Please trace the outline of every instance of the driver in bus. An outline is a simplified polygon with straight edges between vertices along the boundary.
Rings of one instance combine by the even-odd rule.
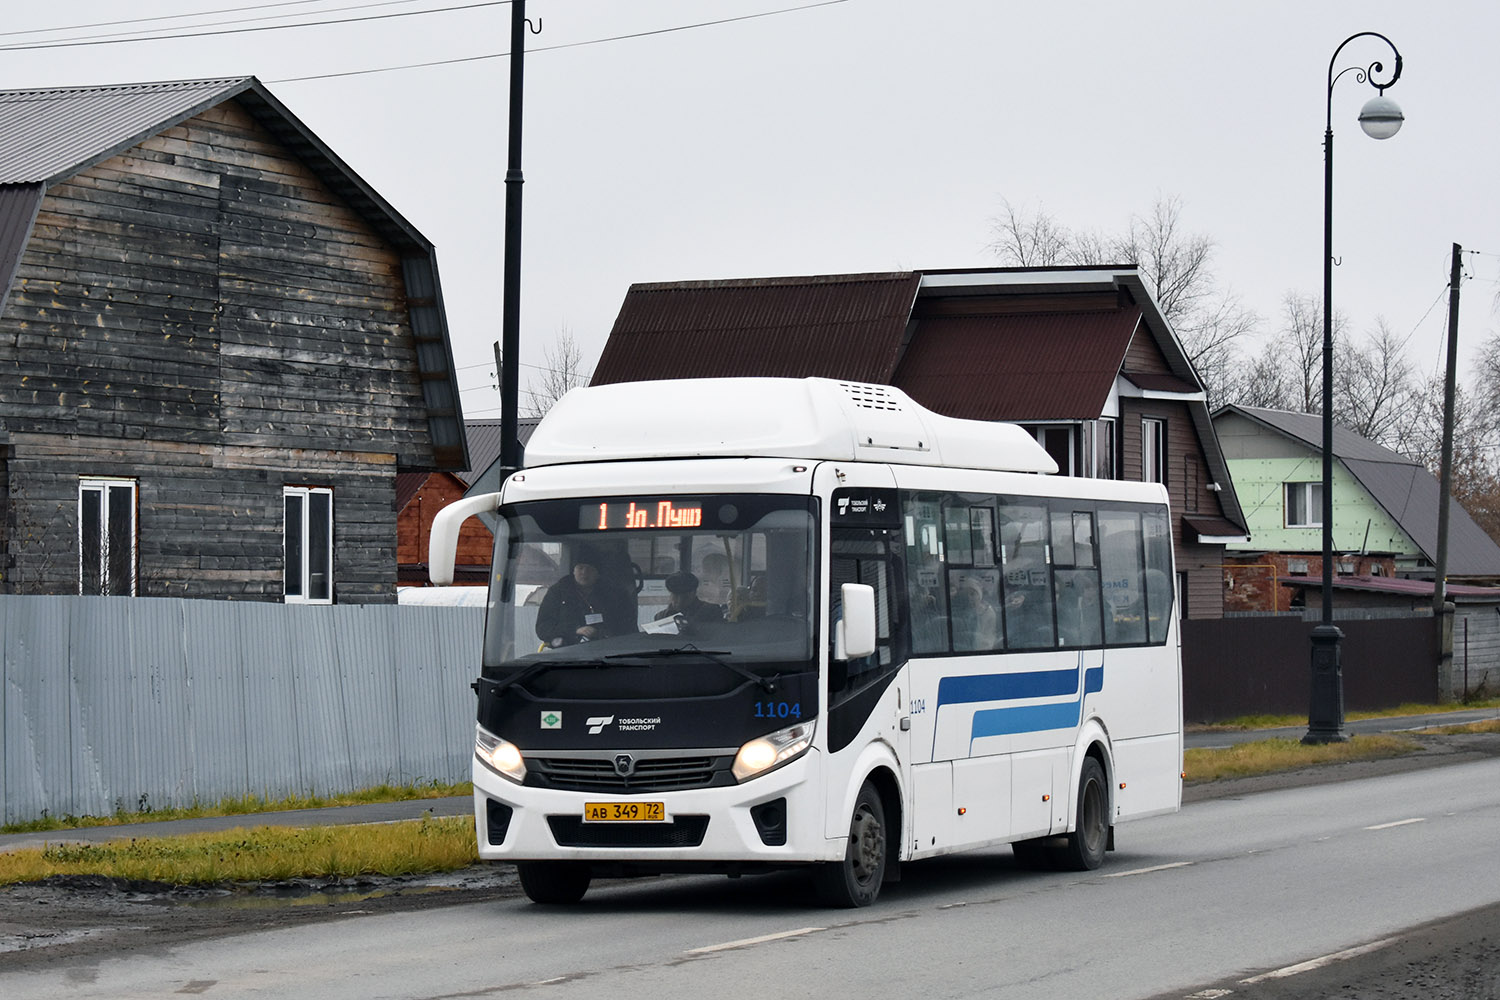
[[[536,630],[539,639],[548,646],[555,648],[634,631],[636,627],[634,603],[627,593],[600,580],[600,573],[591,556],[581,555],[574,562],[571,573],[549,588],[538,611]]]
[[[657,620],[680,614],[690,623],[702,623],[721,622],[724,617],[724,606],[702,601],[698,595],[700,581],[692,572],[681,571],[668,576],[664,582],[669,594],[668,605],[653,616]]]

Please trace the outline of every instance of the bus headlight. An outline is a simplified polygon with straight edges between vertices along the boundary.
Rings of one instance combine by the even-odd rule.
[[[475,749],[475,756],[484,765],[502,776],[518,783],[523,782],[526,772],[523,756],[519,748],[508,741],[489,732],[483,728],[476,726]]]
[[[746,743],[739,749],[732,767],[732,772],[737,781],[742,782],[780,766],[805,753],[811,745],[815,731],[815,719],[757,738]]]

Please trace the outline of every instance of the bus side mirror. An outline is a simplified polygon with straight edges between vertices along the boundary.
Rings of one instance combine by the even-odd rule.
[[[454,502],[441,509],[434,518],[430,532],[428,560],[430,581],[435,585],[442,586],[452,585],[454,577],[454,568],[459,532],[463,521],[477,514],[498,509],[500,493],[492,493],[462,499]]]
[[[875,589],[867,584],[846,583],[841,586],[840,597],[842,609],[841,616],[835,627],[835,659],[844,661],[863,658],[874,653],[876,649]]]

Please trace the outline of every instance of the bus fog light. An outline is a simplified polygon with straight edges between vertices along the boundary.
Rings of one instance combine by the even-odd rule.
[[[808,721],[747,742],[739,749],[732,767],[732,772],[737,781],[744,781],[780,766],[803,754],[811,745],[815,731],[815,721]]]
[[[526,772],[523,756],[518,747],[480,727],[476,727],[475,748],[475,756],[484,765],[502,776],[518,783],[523,782]]]

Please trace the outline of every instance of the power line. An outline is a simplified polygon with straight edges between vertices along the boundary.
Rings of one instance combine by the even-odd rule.
[[[844,3],[849,0],[823,0],[814,3],[739,16],[576,42],[530,48],[527,53],[544,52],[639,38],[778,15]],[[509,57],[510,52],[503,52],[374,68],[278,79],[266,82],[277,83],[301,82],[457,64]]]
[[[0,31],[0,37],[9,37],[40,34],[133,24],[138,24],[168,20],[180,20],[185,18],[224,13],[236,13],[249,10],[269,9],[286,6],[305,6],[309,4],[325,2],[323,0],[283,0],[283,2],[268,4],[254,4],[249,6],[218,9],[198,12],[137,18],[132,18],[55,27],[7,31]]]
[[[98,36],[77,40],[0,45],[0,51],[29,51],[61,48],[84,47],[151,41],[172,40],[292,29],[409,17],[440,13],[508,5],[512,0],[479,0],[475,2],[447,7],[379,14],[277,25],[263,25],[256,27],[225,28],[220,30],[179,32],[135,37]],[[385,2],[359,5],[337,10],[362,9],[410,1],[406,0],[385,0]]]

